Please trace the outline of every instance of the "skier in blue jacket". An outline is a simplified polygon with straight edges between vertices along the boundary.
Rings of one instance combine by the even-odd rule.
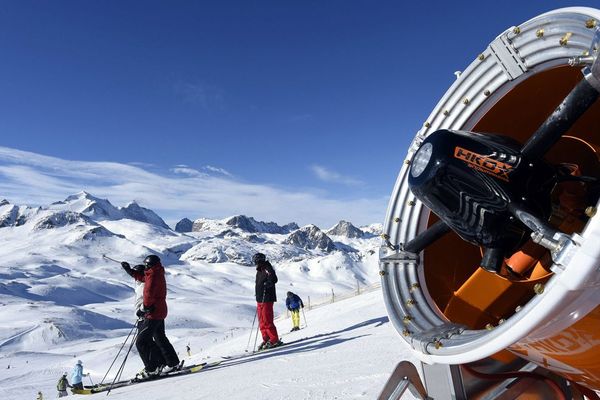
[[[291,312],[293,327],[290,332],[299,330],[300,320],[300,308],[305,308],[301,298],[297,295],[289,291],[287,292],[286,305],[287,309]]]
[[[71,379],[72,387],[75,389],[83,389],[83,383],[82,381],[84,376],[89,376],[89,374],[84,374],[83,372],[83,368],[82,361],[78,360],[76,365],[74,367],[71,375]]]

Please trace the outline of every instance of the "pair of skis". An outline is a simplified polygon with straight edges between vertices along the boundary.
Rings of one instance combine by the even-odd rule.
[[[183,367],[181,369],[158,375],[154,375],[142,378],[135,378],[116,382],[112,384],[107,384],[84,387],[84,389],[72,389],[73,394],[87,395],[97,393],[106,392],[113,389],[134,385],[140,383],[196,373],[202,371],[218,366],[222,363],[229,363],[229,362],[261,355],[265,353],[275,352],[280,349],[298,343],[308,338],[303,338],[294,341],[288,342],[278,346],[249,353],[247,352],[229,356],[221,356],[222,360],[191,365]]]
[[[278,350],[303,341],[304,340],[309,339],[305,337],[300,339],[289,342],[286,342],[278,346],[255,351],[251,352],[240,353],[236,355],[226,356],[220,356],[223,360],[227,362],[251,357],[260,355],[264,353],[270,352],[274,352]]]
[[[72,389],[72,393],[75,394],[87,395],[96,393],[105,392],[117,388],[134,385],[140,383],[164,379],[177,376],[196,373],[219,365],[223,361],[217,361],[215,362],[206,362],[183,367],[180,369],[163,374],[149,376],[141,378],[136,377],[136,378],[116,382],[112,384],[97,385],[89,387],[85,387],[84,389]]]

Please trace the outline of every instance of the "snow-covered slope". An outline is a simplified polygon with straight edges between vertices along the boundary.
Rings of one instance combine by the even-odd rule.
[[[250,266],[250,257],[257,251],[265,253],[275,266],[279,279],[277,287],[279,299],[275,307],[276,315],[285,315],[284,301],[285,291],[292,290],[313,304],[327,300],[334,294],[338,296],[378,282],[377,251],[380,240],[372,233],[359,238],[326,234],[313,225],[300,229],[293,223],[284,226],[256,221],[250,217],[240,216],[219,220],[200,219],[193,222],[193,232],[177,232],[171,229],[153,212],[137,205],[117,207],[88,193],[81,192],[60,202],[36,208],[0,202],[0,293],[2,320],[0,327],[0,388],[9,387],[7,395],[0,394],[0,398],[26,399],[39,388],[53,387],[61,372],[72,366],[73,357],[83,358],[95,379],[105,371],[135,320],[132,312],[133,282],[118,265],[102,256],[138,263],[148,254],[159,254],[166,268],[169,312],[167,323],[169,335],[180,351],[189,341],[194,349],[203,348],[202,356],[222,354],[220,348],[207,353],[207,349],[233,336],[230,352],[239,351],[237,340],[245,341],[255,313],[254,290],[254,268]],[[142,366],[136,357],[125,372],[133,373]],[[326,348],[318,339],[309,349]],[[382,319],[386,312],[380,304],[377,313]],[[356,315],[356,325],[365,320]]]
[[[286,345],[278,349],[233,361],[224,360],[218,367],[195,374],[115,389],[109,396],[115,399],[151,399],[155,400],[188,399],[226,400],[237,399],[328,399],[375,399],[398,361],[408,358],[408,353],[387,318],[380,291],[376,290],[365,294],[311,310],[305,310],[300,331],[289,333],[290,319],[284,317],[277,320],[276,325]],[[85,371],[91,374],[86,383],[101,381],[129,330],[119,329],[120,336],[92,342],[81,340],[48,352],[33,352],[21,353],[11,360],[1,359],[4,363],[11,362],[11,368],[0,375],[0,387],[4,388],[6,399],[34,398],[39,389],[48,398],[55,393],[55,384],[62,372],[69,371],[76,361],[75,355],[83,360]],[[236,329],[214,330],[186,328],[176,328],[167,321],[167,333],[179,354],[188,363],[221,360],[223,355],[250,354],[255,341],[249,320],[247,325]],[[137,355],[133,354],[125,365],[123,376],[132,376],[142,365]],[[85,398],[106,398],[106,393],[99,393]],[[191,358],[184,352],[187,344],[191,349]],[[106,380],[111,379],[117,367],[113,367]],[[202,305],[197,312],[204,312],[210,305]],[[402,399],[413,399],[409,392]]]

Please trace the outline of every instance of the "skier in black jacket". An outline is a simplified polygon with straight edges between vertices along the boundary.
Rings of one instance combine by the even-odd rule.
[[[253,261],[256,266],[255,293],[257,304],[257,312],[259,323],[259,327],[262,335],[263,341],[258,349],[261,350],[279,346],[283,344],[279,339],[277,331],[273,321],[273,305],[276,300],[276,292],[275,285],[278,279],[272,265],[266,260],[266,256],[261,253],[256,253],[253,257]]]

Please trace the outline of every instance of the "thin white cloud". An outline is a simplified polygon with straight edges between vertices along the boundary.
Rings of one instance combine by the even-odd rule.
[[[230,177],[234,176],[226,170],[222,168],[218,167],[215,167],[210,165],[206,165],[204,168],[209,171],[216,173],[217,173]]]
[[[185,165],[179,165],[171,169],[171,171],[177,174],[185,175],[189,176],[194,177],[206,176],[206,174],[193,168],[191,168]]]
[[[350,186],[357,186],[364,185],[364,182],[357,179],[340,174],[325,167],[318,165],[312,165],[311,168],[312,172],[316,175],[317,178],[325,182],[332,183],[336,183],[345,185]]]
[[[66,160],[8,148],[0,146],[0,199],[5,198],[15,204],[44,205],[64,198],[81,190],[87,191],[98,197],[107,198],[114,204],[123,206],[134,198],[143,206],[154,210],[171,224],[184,216],[193,219],[200,217],[220,218],[236,214],[246,214],[259,219],[285,223],[293,221],[302,225],[310,223],[326,228],[343,218],[358,224],[382,222],[387,204],[387,197],[365,198],[350,200],[335,199],[316,192],[284,190],[274,186],[246,183],[227,176],[214,176],[180,172],[174,175],[150,172],[139,166],[109,162],[90,162]]]

